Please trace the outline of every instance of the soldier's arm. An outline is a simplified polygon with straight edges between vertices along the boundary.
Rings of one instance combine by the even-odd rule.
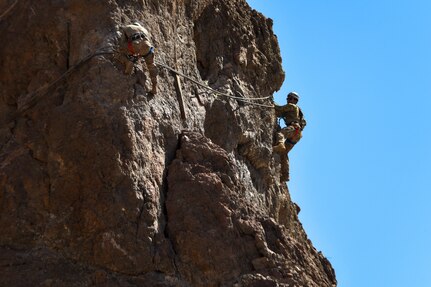
[[[302,131],[305,127],[307,123],[305,119],[301,119],[301,124],[300,122],[301,128]]]
[[[275,113],[277,117],[281,117],[284,111],[284,106],[280,106],[276,104],[274,104]]]
[[[307,123],[306,120],[305,120],[301,109],[299,109],[299,113],[300,119],[301,130],[303,130],[305,127]]]

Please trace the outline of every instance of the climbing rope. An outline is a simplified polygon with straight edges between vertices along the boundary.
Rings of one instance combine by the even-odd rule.
[[[182,77],[187,79],[200,86],[215,93],[215,94],[234,99],[253,105],[264,107],[273,108],[273,105],[268,105],[257,103],[251,101],[258,100],[265,100],[271,98],[271,96],[258,98],[254,98],[238,97],[223,93],[212,88],[188,76],[169,66],[156,60],[155,59],[154,63],[159,66],[169,70]],[[180,36],[177,30],[178,26],[178,19],[177,15],[178,11],[177,0],[173,0],[173,8],[174,28],[174,35]],[[175,68],[178,68],[177,63],[177,44],[176,37],[174,37],[174,58]]]
[[[249,104],[264,107],[273,108],[273,106],[271,105],[267,105],[253,102],[251,101],[258,100],[265,100],[271,98],[271,96],[265,97],[253,98],[239,97],[230,95],[226,93],[221,92],[214,89],[180,72],[167,65],[157,61],[154,61],[156,65],[157,65],[164,68],[169,70],[184,78],[185,78],[202,87],[209,90],[218,95],[224,96],[225,97],[234,99],[245,102]]]
[[[18,0],[15,1],[15,2],[11,4],[11,5],[7,10],[6,8],[5,12],[0,15],[0,21],[13,9],[18,2]]]
[[[111,54],[116,53],[110,49],[109,51],[105,50],[108,47],[103,47],[98,49],[94,53],[90,54],[71,67],[58,78],[54,81],[48,85],[39,88],[33,92],[22,97],[24,102],[23,104],[19,105],[18,110],[19,113],[23,113],[35,105],[37,102],[39,100],[45,96],[48,90],[71,74],[75,70],[96,56]],[[184,78],[185,78],[198,85],[214,93],[214,94],[238,100],[251,105],[269,108],[273,108],[273,105],[269,105],[253,102],[257,100],[266,100],[270,98],[270,96],[266,97],[252,98],[241,97],[235,96],[215,90],[207,85],[200,82],[190,77],[167,65],[157,61],[155,61],[155,64],[161,67],[169,70]]]
[[[44,97],[49,89],[59,82],[64,79],[68,76],[76,69],[91,59],[96,56],[110,54],[115,54],[111,51],[103,51],[104,48],[99,48],[93,53],[87,56],[78,62],[78,63],[71,67],[58,78],[50,84],[48,86],[44,86],[29,94],[23,97],[25,102],[19,106],[18,111],[19,113],[23,113],[35,105],[37,101]]]

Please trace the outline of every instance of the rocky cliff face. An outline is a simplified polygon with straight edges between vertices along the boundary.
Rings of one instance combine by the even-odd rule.
[[[140,19],[151,31],[158,61],[223,93],[253,98],[269,96],[280,87],[284,78],[277,40],[272,31],[271,21],[249,7],[244,0],[183,0],[37,1],[8,1],[0,6],[0,142],[0,286],[318,286],[336,286],[336,279],[330,263],[311,245],[297,217],[297,206],[292,203],[286,186],[279,182],[279,162],[271,153],[275,118],[273,110],[219,95],[182,78],[185,118],[181,116],[173,74],[163,67],[159,68],[159,95],[148,98],[146,91],[150,85],[145,65],[139,65],[132,75],[126,76],[112,51],[118,47],[118,27],[134,19]],[[86,57],[97,50],[109,52]],[[256,102],[269,105],[271,100]]]

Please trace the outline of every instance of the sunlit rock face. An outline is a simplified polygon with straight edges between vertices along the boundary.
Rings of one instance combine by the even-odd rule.
[[[297,217],[297,206],[291,202],[287,186],[279,180],[279,159],[272,154],[275,118],[273,109],[219,95],[180,76],[184,108],[182,117],[174,76],[169,70],[159,65],[159,93],[152,98],[145,93],[151,86],[146,64],[137,64],[133,75],[126,75],[115,51],[121,45],[119,27],[137,18],[150,31],[156,51],[156,60],[207,86],[232,96],[252,98],[270,97],[281,85],[284,79],[277,40],[272,30],[272,21],[253,10],[243,0],[195,1],[45,1],[30,1],[8,1],[0,6],[0,34],[0,148],[0,286],[317,286],[336,286],[335,273],[326,258],[311,245]],[[265,106],[272,105],[272,99],[254,101]]]

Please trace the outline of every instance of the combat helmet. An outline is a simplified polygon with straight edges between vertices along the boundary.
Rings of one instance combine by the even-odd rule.
[[[299,97],[298,93],[294,92],[290,92],[287,96],[287,99],[291,98],[293,99],[297,99],[295,100],[299,101]]]

